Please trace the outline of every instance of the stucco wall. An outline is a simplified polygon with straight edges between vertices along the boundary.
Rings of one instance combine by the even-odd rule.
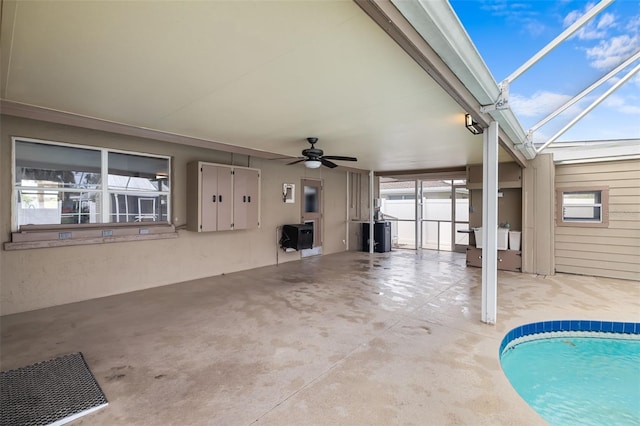
[[[608,223],[607,227],[581,226],[559,226],[556,218],[555,235],[555,271],[606,277],[640,280],[640,160],[592,163],[556,165],[555,181],[556,191],[565,188],[582,188],[609,187],[608,214]],[[559,207],[556,201],[556,214]]]
[[[11,137],[16,136],[172,156],[172,221],[178,228],[186,222],[186,163],[197,160],[261,168],[261,228],[257,230],[197,233],[179,229],[177,239],[145,241],[10,251],[0,250],[0,311],[3,315],[169,284],[215,275],[300,259],[299,253],[285,253],[277,249],[277,227],[285,223],[300,223],[301,178],[323,179],[324,183],[324,220],[323,253],[328,254],[346,250],[346,172],[339,168],[310,170],[301,165],[285,166],[283,161],[272,161],[199,148],[6,116],[2,116],[0,156],[0,192],[3,201],[0,205],[0,227],[3,242],[10,241],[11,225]],[[282,186],[284,182],[296,184],[296,204],[287,204],[282,202]]]

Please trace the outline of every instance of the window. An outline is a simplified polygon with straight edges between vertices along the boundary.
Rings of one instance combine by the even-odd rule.
[[[586,189],[580,188],[567,188],[559,190],[557,195],[558,201],[558,225],[591,226],[608,226],[608,188],[590,188]]]
[[[147,222],[168,222],[170,217],[170,158],[166,157],[96,148],[14,138],[14,206],[15,230],[24,225],[60,225]]]

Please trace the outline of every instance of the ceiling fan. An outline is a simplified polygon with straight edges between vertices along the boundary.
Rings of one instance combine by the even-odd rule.
[[[329,160],[352,161],[357,161],[357,158],[344,156],[325,156],[323,150],[314,147],[318,140],[316,137],[310,137],[306,140],[311,144],[311,148],[305,149],[302,152],[302,156],[297,160],[287,164],[288,165],[296,164],[304,161],[307,168],[318,168],[322,165],[331,168],[337,167],[338,165]]]

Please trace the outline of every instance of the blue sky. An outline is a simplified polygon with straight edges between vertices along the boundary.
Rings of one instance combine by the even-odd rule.
[[[512,83],[510,90],[510,105],[526,131],[640,49],[640,0],[616,0],[580,30]],[[450,2],[497,82],[502,81],[574,22],[597,2],[565,0],[556,1],[534,0],[450,0]],[[640,72],[633,77],[562,136],[557,141],[571,141],[640,138]],[[605,84],[568,110],[534,133],[534,142],[545,142],[612,85],[615,81]],[[637,61],[615,76],[619,79],[640,63]]]

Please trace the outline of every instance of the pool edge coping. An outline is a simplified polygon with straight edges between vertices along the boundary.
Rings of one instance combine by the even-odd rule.
[[[529,323],[514,328],[508,332],[502,340],[498,354],[501,358],[505,351],[523,342],[547,338],[551,338],[566,337],[574,335],[578,335],[584,337],[611,337],[612,334],[621,335],[621,338],[636,338],[632,336],[640,336],[640,323],[636,322],[599,321],[595,320],[553,320],[548,321]]]

